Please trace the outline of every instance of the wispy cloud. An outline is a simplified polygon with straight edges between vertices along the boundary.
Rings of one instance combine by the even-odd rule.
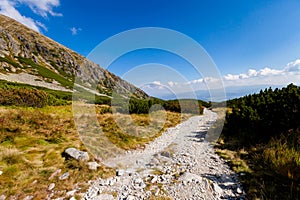
[[[17,1],[23,4],[24,4],[28,5],[33,12],[43,17],[47,17],[49,13],[52,16],[62,16],[62,14],[60,13],[54,12],[53,9],[54,7],[58,7],[60,5],[60,1],[58,0],[15,0]]]
[[[237,86],[246,85],[254,85],[265,84],[276,85],[280,84],[281,85],[285,85],[291,83],[299,84],[300,82],[299,76],[300,74],[300,59],[294,61],[287,64],[287,65],[280,69],[275,69],[267,67],[264,68],[259,70],[251,69],[249,69],[247,73],[235,74],[228,74],[223,77],[226,85],[233,85]]]
[[[80,28],[73,27],[71,28],[70,29],[72,35],[77,35],[79,31],[83,30]]]
[[[23,4],[29,6],[29,7],[34,13],[39,15],[43,17],[48,17],[48,15],[55,16],[62,16],[62,14],[61,13],[57,13],[53,11],[54,7],[56,7],[60,5],[60,4],[59,0],[0,0],[0,13],[12,18],[16,20],[30,28],[38,32],[41,32],[41,29],[47,31],[47,27],[42,23],[41,22],[25,16],[20,13],[17,9],[18,5]]]
[[[191,85],[203,83],[204,84],[218,82],[219,80],[219,79],[212,77],[206,77],[202,78],[194,80],[187,82],[188,85]]]
[[[176,82],[170,81],[166,83],[168,84],[168,86],[172,87],[178,85],[178,83]]]
[[[262,85],[277,86],[281,85],[283,86],[292,83],[299,85],[300,83],[300,59],[294,61],[287,64],[280,69],[275,69],[270,67],[266,67],[258,70],[253,69],[249,69],[247,73],[233,74],[228,74],[223,77],[223,84],[221,78],[210,77],[205,77],[193,80],[186,82],[178,82],[172,81],[164,82],[163,80],[159,80],[152,82],[145,87],[145,91],[154,96],[170,96],[175,95],[186,94],[189,92],[194,92],[199,90],[203,90],[220,89],[223,87],[227,87],[234,86],[243,88],[243,86],[258,86]]]
[[[249,69],[247,73],[235,74],[236,75],[230,74],[228,74],[224,76],[224,80],[229,81],[231,81],[243,79],[247,79],[255,77],[262,77],[275,75],[279,75],[283,73],[285,71],[283,70],[272,69],[267,67],[260,70],[250,69]]]

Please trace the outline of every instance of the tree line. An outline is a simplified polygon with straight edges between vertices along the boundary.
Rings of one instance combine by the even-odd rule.
[[[300,99],[300,88],[295,85],[291,84],[281,89],[276,88],[276,89],[269,88],[261,91],[257,94],[248,95],[244,97],[239,98],[228,101],[227,105],[233,110],[229,110],[226,116],[226,122],[224,128],[223,134],[228,137],[238,137],[240,142],[244,145],[256,144],[260,142],[264,143],[269,141],[272,137],[277,136],[291,129],[295,130],[299,128],[300,112],[299,113]]]

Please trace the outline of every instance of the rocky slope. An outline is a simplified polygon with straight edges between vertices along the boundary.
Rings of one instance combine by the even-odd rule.
[[[128,95],[133,92],[136,97],[144,98],[148,95],[134,86],[95,64],[77,53],[50,39],[28,28],[16,21],[3,15],[0,15],[0,79],[5,79],[11,81],[16,81],[29,84],[55,88],[61,90],[68,89],[72,89],[75,77],[80,77],[76,82],[88,88],[97,88],[98,92],[104,94],[111,95],[113,89],[119,93]]]
[[[193,117],[174,128],[170,129],[161,136],[151,143],[143,150],[130,152],[126,155],[106,162],[105,164],[118,168],[116,176],[108,179],[99,179],[93,183],[89,189],[82,197],[87,200],[106,199],[115,199],[136,200],[153,198],[162,199],[167,197],[170,199],[187,199],[192,200],[207,199],[211,200],[220,199],[245,199],[245,194],[241,185],[238,180],[238,175],[231,170],[223,159],[216,155],[211,144],[205,141],[205,136],[210,126],[217,118],[216,114],[206,109],[204,115]]]

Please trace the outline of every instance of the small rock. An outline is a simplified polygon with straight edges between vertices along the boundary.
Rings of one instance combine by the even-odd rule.
[[[123,176],[125,172],[124,170],[117,170],[116,173],[117,176]]]
[[[29,185],[34,185],[39,181],[35,180]]]
[[[76,198],[74,197],[72,197],[68,200],[76,200]]]
[[[96,162],[88,162],[87,164],[89,169],[92,170],[97,170],[97,169],[100,165]]]
[[[240,194],[244,193],[243,192],[238,186],[237,191],[237,193]]]
[[[0,200],[5,200],[6,198],[6,196],[5,195],[1,195],[0,198]]]
[[[155,196],[158,196],[160,191],[158,188],[155,193]]]
[[[71,173],[67,172],[63,174],[59,177],[59,180],[64,180],[68,178],[70,174]]]
[[[75,148],[67,148],[65,151],[66,154],[75,159],[81,161],[85,161],[89,160],[89,156],[87,152],[82,151],[78,150]]]
[[[136,200],[136,198],[134,196],[130,195],[125,199],[128,200]]]
[[[115,183],[115,181],[116,180],[113,179],[109,180],[109,181],[108,185],[113,186]]]
[[[223,185],[227,187],[230,186],[232,186],[236,183],[230,182],[225,182]]]
[[[158,180],[157,176],[154,176],[151,181],[151,183],[156,183]]]
[[[213,188],[216,193],[221,194],[223,191],[217,183],[213,183]]]
[[[3,173],[3,171],[0,171],[0,175],[4,174]]]
[[[145,188],[146,186],[147,185],[143,182],[142,181],[139,185],[140,188]]]
[[[22,200],[32,200],[34,197],[35,196],[27,196]]]
[[[159,154],[162,156],[169,158],[172,156],[170,152],[166,151],[163,151]]]
[[[50,191],[54,189],[55,185],[55,183],[51,183],[48,187],[49,192]]]
[[[57,170],[51,174],[49,178],[47,179],[50,180],[52,179],[60,173],[61,173],[61,169],[59,169]]]
[[[139,165],[143,164],[142,163],[142,161],[140,160],[136,160],[136,164]]]
[[[183,181],[190,182],[194,181],[196,182],[200,182],[202,181],[202,177],[198,175],[187,172],[186,172],[179,177],[179,181]]]
[[[74,190],[68,191],[66,194],[66,196],[71,197],[69,196],[74,196],[77,191],[75,188]]]
[[[114,200],[114,199],[113,195],[107,194],[101,194],[97,196],[96,195],[95,199],[104,200]]]
[[[134,182],[134,183],[139,185],[139,184],[143,183],[143,180],[141,178],[137,178]]]

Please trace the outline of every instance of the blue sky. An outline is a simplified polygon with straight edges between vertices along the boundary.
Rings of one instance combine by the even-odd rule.
[[[78,0],[74,1],[68,0],[0,0],[0,12],[19,21],[81,54],[86,56],[102,41],[120,32],[139,27],[163,27],[178,31],[192,38],[202,45],[216,64],[223,78],[225,86],[252,85],[258,84],[275,85],[285,84],[292,82],[299,84],[300,64],[300,13],[300,0],[272,0],[268,1],[256,0],[239,1],[241,0],[212,1],[188,0],[184,1],[168,0],[130,0],[126,1],[120,0]],[[183,70],[184,62],[165,52],[148,50],[144,52],[136,52],[136,56],[132,53],[116,62],[111,71],[121,76],[137,63],[149,62],[157,62],[163,58],[170,61],[178,60],[179,65],[175,67],[178,71]],[[206,78],[204,77],[194,77],[192,70],[184,70],[189,82]],[[163,81],[156,80],[157,85]],[[149,52],[152,57],[148,60]],[[166,60],[163,64],[169,64]]]

